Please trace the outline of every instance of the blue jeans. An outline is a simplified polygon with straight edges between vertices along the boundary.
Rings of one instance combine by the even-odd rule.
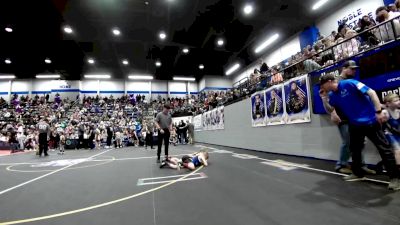
[[[349,160],[351,155],[350,150],[350,144],[349,125],[347,124],[340,124],[342,125],[338,125],[339,130],[342,141],[342,143],[340,149],[340,154],[339,159],[336,164],[336,169],[343,168],[341,167],[346,167],[350,164],[348,162]]]

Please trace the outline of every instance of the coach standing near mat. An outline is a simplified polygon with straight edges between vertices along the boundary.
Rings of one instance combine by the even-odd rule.
[[[400,172],[398,167],[397,169],[396,163],[390,142],[386,138],[381,126],[383,118],[381,105],[375,91],[358,81],[351,79],[338,81],[336,77],[332,74],[325,74],[320,79],[320,95],[323,101],[324,106],[330,114],[338,107],[349,121],[350,148],[352,155],[352,174],[344,178],[347,181],[352,181],[363,180],[365,172],[362,168],[362,151],[364,147],[365,136],[369,138],[378,150],[381,156],[390,179],[388,187],[391,190],[400,190],[400,180],[399,182]]]
[[[41,119],[41,120],[36,126],[36,127],[39,132],[39,156],[40,158],[42,154],[44,151],[44,156],[48,156],[48,152],[47,154],[48,148],[48,142],[50,138],[50,127],[48,123],[47,124],[47,119]]]
[[[158,113],[155,120],[155,124],[158,131],[158,140],[157,159],[157,163],[160,163],[160,159],[162,144],[162,143],[164,139],[165,151],[165,157],[168,158],[168,148],[169,144],[170,132],[172,129],[172,118],[170,114],[169,115],[170,106],[167,104],[165,104],[162,112]]]

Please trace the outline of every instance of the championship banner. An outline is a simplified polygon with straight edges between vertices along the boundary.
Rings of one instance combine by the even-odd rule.
[[[285,108],[286,110],[285,103],[283,94],[284,92],[284,87],[281,83],[281,85],[276,85],[270,88],[265,91],[265,99],[267,111],[267,125],[280,125],[285,124]]]
[[[216,128],[217,129],[224,129],[224,106],[220,106],[222,107],[219,107],[216,109],[218,121]]]
[[[310,102],[309,87],[308,74],[300,77],[294,78],[284,83],[284,94],[286,106],[286,123],[289,124],[300,123],[311,122],[310,113]]]
[[[205,114],[205,120],[203,128],[205,130],[211,130],[211,112],[209,111],[203,114],[204,116]]]
[[[202,119],[201,117],[202,126],[202,130],[207,130],[206,127],[207,129],[206,124],[206,113],[204,113],[201,115]]]
[[[251,109],[252,125],[253,127],[257,127],[266,126],[267,121],[265,106],[265,97],[264,92],[257,92],[251,96]]]
[[[196,131],[207,130],[219,130],[224,129],[224,106],[222,106],[214,109],[210,111],[206,112],[201,115],[200,115],[193,117],[193,121],[195,128]]]
[[[202,129],[202,115],[198,115],[194,117],[193,118],[193,122],[195,131],[201,131]]]

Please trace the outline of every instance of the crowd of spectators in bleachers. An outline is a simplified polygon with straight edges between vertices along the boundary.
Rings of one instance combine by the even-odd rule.
[[[306,74],[311,72],[333,64],[336,62],[346,59],[367,50],[393,40],[400,36],[400,20],[396,18],[400,16],[400,1],[396,1],[395,3],[388,6],[383,6],[376,9],[376,19],[372,18],[366,15],[359,19],[354,27],[347,26],[345,21],[339,25],[337,31],[333,31],[328,36],[318,35],[318,40],[312,45],[308,45],[299,52],[274,66],[270,67],[260,59],[259,65],[259,69],[256,69],[246,78],[234,85],[239,94],[238,98],[242,98],[250,95],[256,91],[262,90],[274,85],[281,83],[298,75]]]
[[[182,98],[163,98],[159,97],[155,100],[147,100],[144,95],[124,95],[118,98],[110,97],[89,97],[83,96],[82,101],[78,98],[72,101],[67,98],[63,100],[59,93],[55,95],[54,100],[50,101],[50,96],[47,94],[39,98],[38,94],[34,97],[13,95],[9,103],[1,98],[0,125],[0,148],[11,148],[12,150],[37,149],[37,143],[38,133],[35,125],[42,119],[46,119],[51,127],[51,134],[49,144],[50,149],[56,149],[60,144],[60,135],[71,141],[70,145],[74,148],[99,148],[122,147],[127,145],[136,146],[145,144],[146,133],[153,136],[154,130],[153,117],[162,110],[163,105],[167,104],[171,105],[171,113],[175,116],[187,116],[206,111],[205,106],[194,96]],[[187,122],[182,121],[178,124],[174,124],[175,134],[173,144],[188,143]]]

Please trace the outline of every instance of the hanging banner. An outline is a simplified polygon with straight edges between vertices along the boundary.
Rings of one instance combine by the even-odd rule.
[[[193,122],[195,131],[201,131],[202,129],[202,115],[198,115],[194,117],[193,118]]]
[[[224,129],[224,106],[222,106],[214,109],[210,111],[206,112],[201,115],[200,115],[193,117],[193,121],[195,128],[196,131],[207,130],[219,130]]]
[[[207,129],[206,124],[206,113],[204,113],[201,115],[202,119],[201,117],[202,125],[202,130],[207,130],[206,127]]]
[[[218,121],[216,128],[217,129],[224,129],[224,106],[220,106],[222,107],[219,107],[216,109]]]
[[[286,123],[290,124],[297,123],[303,123],[311,121],[310,114],[310,105],[309,84],[308,77],[309,76],[305,75],[300,77],[294,78],[284,83],[284,94],[286,106]]]
[[[205,119],[206,121],[205,126],[205,130],[212,130],[211,127],[211,111],[209,111],[205,113]]]
[[[267,120],[266,122],[267,116],[266,118],[265,101],[265,97],[264,92],[257,92],[251,96],[251,110],[252,126],[255,127],[266,126]]]
[[[281,85],[277,85],[270,88],[265,91],[265,97],[267,112],[267,125],[278,125],[285,124],[285,108],[286,110],[285,103],[283,94],[284,92],[284,87],[281,83]]]
[[[173,117],[172,120],[173,124],[179,124],[182,120],[184,123],[191,122],[192,122],[193,118],[192,116],[186,116],[184,117]]]

